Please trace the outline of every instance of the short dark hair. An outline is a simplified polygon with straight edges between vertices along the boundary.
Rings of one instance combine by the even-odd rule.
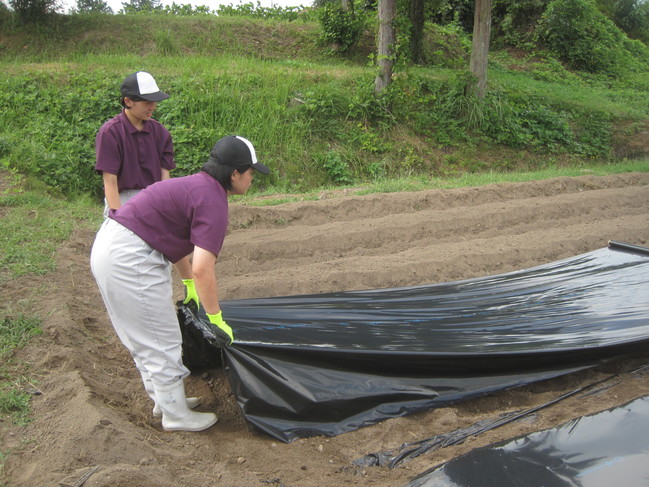
[[[145,101],[144,99],[138,96],[134,95],[135,96],[128,96],[129,99],[135,102],[140,101]],[[124,108],[128,108],[124,100],[127,97],[121,97],[120,100],[121,106]]]
[[[214,158],[210,158],[207,162],[205,162],[201,168],[201,171],[205,172],[219,182],[226,192],[232,188],[232,175],[236,169],[240,174],[253,167],[251,166],[232,166],[224,164],[219,164]]]

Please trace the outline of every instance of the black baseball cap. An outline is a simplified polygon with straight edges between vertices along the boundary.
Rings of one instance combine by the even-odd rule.
[[[210,153],[210,160],[216,163],[236,167],[252,167],[260,172],[268,175],[271,169],[257,161],[255,149],[250,141],[244,137],[231,135],[219,139],[213,147]]]
[[[160,91],[155,80],[152,75],[147,72],[139,71],[128,76],[122,83],[120,90],[122,97],[130,97],[128,98],[138,97],[143,100],[147,101],[158,102],[169,98],[169,94]]]

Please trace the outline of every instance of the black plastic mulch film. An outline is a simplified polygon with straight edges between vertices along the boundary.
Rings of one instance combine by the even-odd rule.
[[[646,487],[649,483],[649,397],[642,397],[622,406],[570,421],[560,426],[483,448],[476,449],[443,465],[423,473],[403,487],[640,487]]]
[[[446,405],[497,390],[523,385],[596,365],[604,359],[646,351],[649,334],[649,249],[611,241],[607,248],[525,270],[481,278],[430,285],[386,289],[228,301],[222,303],[223,312],[235,334],[235,344],[222,348],[203,319],[197,319],[186,306],[179,306],[179,317],[184,338],[184,360],[191,371],[224,366],[241,410],[249,423],[283,442],[316,435],[332,436],[367,426],[383,420]]]

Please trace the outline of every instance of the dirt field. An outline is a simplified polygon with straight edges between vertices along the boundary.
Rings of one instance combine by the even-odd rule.
[[[310,487],[350,485],[383,487],[401,486],[421,472],[479,446],[560,424],[575,417],[603,410],[649,393],[649,374],[628,372],[646,363],[649,357],[627,357],[594,369],[403,418],[395,419],[333,438],[316,437],[283,444],[245,425],[221,369],[186,380],[188,392],[203,397],[202,410],[218,411],[221,420],[212,428],[202,433],[166,433],[151,413],[151,406],[132,361],[115,336],[89,270],[89,254],[95,231],[77,231],[58,254],[58,271],[43,278],[27,278],[1,287],[3,302],[33,294],[45,319],[43,335],[21,354],[37,372],[35,386],[43,393],[33,396],[34,421],[24,429],[0,422],[0,452],[11,451],[4,466],[7,485],[14,487],[56,486],[115,487],[241,486]],[[356,197],[324,194],[319,201],[284,204],[270,207],[232,207],[231,232],[217,266],[223,300],[415,285],[483,276],[531,267],[604,247],[610,239],[649,246],[649,173],[618,176],[574,178],[476,188]],[[580,394],[540,411],[534,416],[418,458],[398,468],[354,467],[352,462],[369,452],[382,451],[469,425],[504,412],[532,407],[615,373],[607,390],[594,395]],[[99,466],[84,483],[80,479],[94,466]]]

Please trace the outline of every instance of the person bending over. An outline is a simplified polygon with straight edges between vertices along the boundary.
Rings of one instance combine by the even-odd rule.
[[[204,309],[210,322],[228,345],[234,340],[233,331],[223,318],[219,302],[215,265],[225,237],[228,223],[228,196],[248,192],[255,170],[268,175],[269,169],[258,161],[252,143],[241,136],[227,136],[217,141],[200,172],[192,175],[165,180],[147,187],[117,209],[111,209],[95,238],[91,253],[91,268],[116,333],[131,355],[142,376],[147,392],[154,403],[154,413],[162,414],[162,425],[165,430],[202,431],[217,422],[216,414],[191,411],[198,403],[197,398],[185,398],[184,379],[190,373],[182,361],[182,337],[172,296],[171,264],[175,265],[187,288],[186,302],[193,301]]]

